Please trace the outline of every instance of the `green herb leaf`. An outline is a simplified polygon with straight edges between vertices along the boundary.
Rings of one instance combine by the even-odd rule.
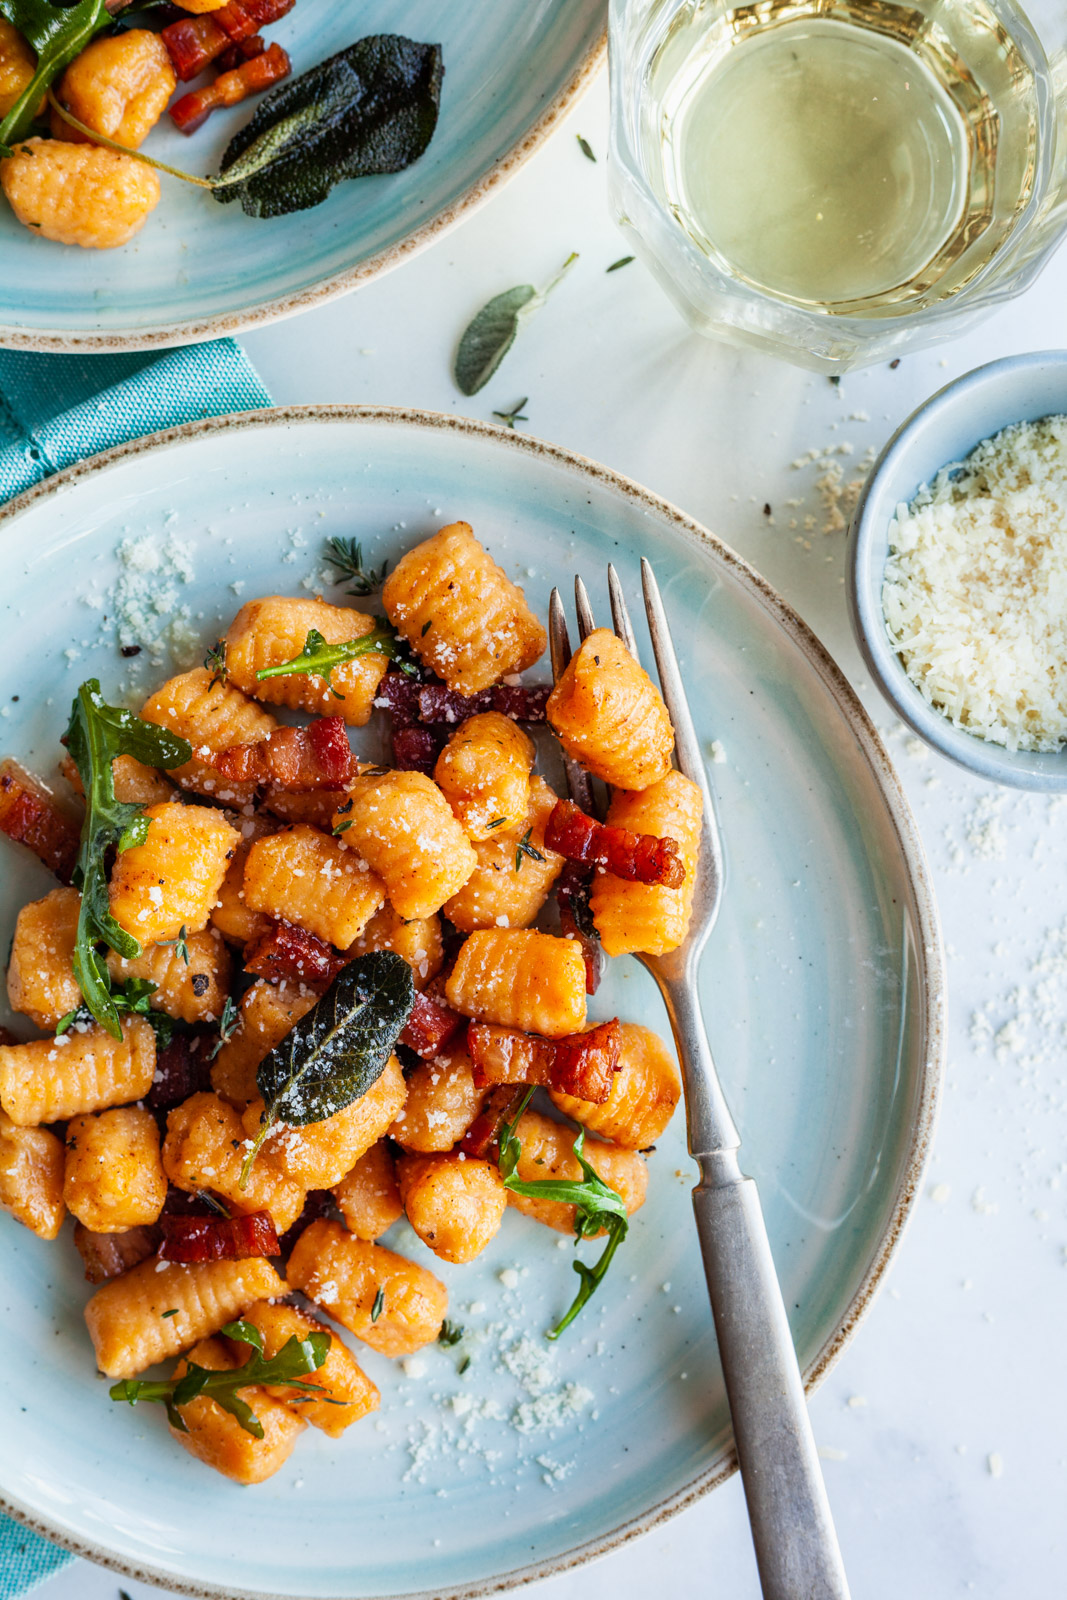
[[[376,1293],[371,1312],[371,1319],[372,1323],[376,1323],[379,1319],[384,1309],[385,1303],[385,1292],[383,1286],[379,1286]]]
[[[532,827],[524,834],[517,845],[515,857],[515,872],[521,871],[524,856],[542,863],[546,860],[545,855],[536,847],[530,843]]]
[[[161,946],[168,947],[174,947],[177,956],[188,966],[190,958],[187,940],[187,929],[183,924],[178,935],[175,939],[155,941]]]
[[[169,1319],[179,1314],[179,1308],[171,1308],[160,1313],[162,1319]]]
[[[213,192],[219,202],[238,200],[249,216],[272,217],[312,207],[326,199],[336,182],[365,176],[400,172],[424,154],[437,125],[443,69],[440,45],[419,43],[399,35],[381,34],[361,39],[345,50],[265,94],[251,120],[235,136],[225,152]]]
[[[224,639],[219,639],[216,643],[207,653],[203,662],[203,666],[211,675],[210,687],[221,681],[225,681],[226,675],[226,645]]]
[[[529,420],[527,416],[523,413],[523,409],[528,402],[528,397],[523,397],[514,407],[511,411],[493,411],[492,415],[502,420],[508,428],[514,429],[516,422]]]
[[[469,397],[481,390],[497,370],[525,322],[540,308],[578,257],[572,252],[554,279],[541,292],[528,284],[517,286],[494,297],[475,316],[462,335],[456,357],[454,375],[460,392]]]
[[[58,76],[99,30],[112,22],[105,0],[82,0],[71,6],[54,5],[45,0],[0,0],[0,15],[13,25],[36,52],[38,59],[33,77],[0,123],[0,145],[12,146],[28,134],[42,97]]]
[[[156,1034],[157,1049],[164,1049],[171,1043],[175,1029],[175,1020],[167,1014],[152,1007],[151,996],[158,990],[154,981],[133,977],[116,986],[112,984],[108,972],[109,999],[117,1015],[138,1015],[144,1017],[152,1026]],[[64,1015],[55,1026],[55,1036],[60,1037],[76,1024],[88,1024],[95,1020],[87,1005],[82,1005]]]
[[[577,133],[576,137],[579,147],[588,160],[595,163],[597,159],[588,141],[581,135]]]
[[[345,966],[328,991],[262,1061],[257,1069],[257,1085],[265,1103],[260,1130],[243,1165],[240,1183],[243,1188],[253,1161],[273,1125],[279,1121],[298,1126],[327,1119],[364,1095],[380,1076],[412,1009],[415,994],[411,966],[393,951],[372,951]]]
[[[227,994],[218,1025],[219,1036],[208,1059],[212,1062],[225,1044],[229,1041],[239,1025],[241,1019],[239,1010],[232,997]]]
[[[371,653],[377,653],[399,660],[396,636],[384,618],[376,618],[376,628],[358,638],[331,645],[317,629],[308,632],[302,653],[289,661],[258,671],[256,677],[260,680],[286,675],[303,674],[322,677],[329,684],[332,671],[337,667]]]
[[[109,1398],[133,1405],[143,1401],[164,1403],[172,1425],[178,1432],[188,1432],[179,1408],[205,1394],[238,1420],[243,1429],[261,1440],[265,1435],[261,1424],[249,1405],[239,1397],[238,1390],[254,1385],[282,1384],[324,1399],[317,1385],[301,1381],[306,1374],[322,1368],[332,1343],[329,1333],[314,1330],[302,1340],[294,1333],[271,1359],[264,1358],[261,1332],[245,1320],[224,1325],[221,1334],[253,1348],[247,1363],[237,1368],[217,1371],[190,1362],[181,1378],[155,1381],[125,1379],[110,1387]]]
[[[627,255],[614,261],[606,270],[607,273],[615,272],[633,262],[636,258],[632,255]]]
[[[578,1260],[571,1263],[581,1282],[574,1300],[560,1321],[545,1335],[551,1340],[557,1339],[576,1317],[604,1279],[616,1251],[628,1233],[628,1218],[623,1198],[602,1180],[584,1156],[585,1129],[581,1130],[572,1148],[583,1174],[582,1181],[550,1179],[523,1181],[516,1175],[522,1147],[515,1129],[533,1094],[532,1087],[524,1097],[511,1121],[502,1127],[499,1136],[499,1168],[506,1188],[523,1196],[569,1204],[575,1207],[575,1243],[604,1231],[608,1237],[602,1255],[592,1267]]]
[[[388,570],[388,561],[384,561],[379,568],[364,567],[361,542],[353,538],[332,537],[326,541],[325,560],[338,570],[337,584],[351,579],[351,585],[347,592],[360,597],[364,597],[381,590]]]
[[[508,819],[504,816],[499,816],[490,820],[486,825],[487,829],[495,829],[503,825]]]
[[[67,747],[78,771],[86,799],[86,812],[72,881],[82,894],[73,961],[74,973],[89,1012],[114,1038],[122,1038],[118,1009],[113,1001],[106,961],[98,946],[102,942],[130,960],[141,954],[141,944],[114,921],[109,908],[106,856],[111,847],[121,851],[143,841],[149,824],[141,807],[116,800],[111,762],[120,754],[129,754],[150,767],[172,768],[184,764],[192,755],[190,743],[122,708],[110,706],[102,700],[98,679],[89,679],[79,687],[66,734]]]
[[[464,1330],[462,1326],[453,1323],[445,1318],[438,1336],[437,1342],[447,1348],[455,1346],[464,1336]]]

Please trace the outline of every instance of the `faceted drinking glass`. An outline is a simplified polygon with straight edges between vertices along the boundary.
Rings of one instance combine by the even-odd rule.
[[[633,246],[695,328],[707,335],[758,347],[815,370],[840,372],[954,336],[1032,283],[1067,231],[1067,0],[1033,0],[1026,13],[1012,0],[767,0],[736,6],[726,0],[610,0],[612,118],[610,184],[613,210]]]

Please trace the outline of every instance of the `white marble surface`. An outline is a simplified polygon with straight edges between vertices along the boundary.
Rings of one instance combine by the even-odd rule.
[[[986,1600],[1043,1600],[1066,1593],[1067,1427],[1064,1338],[1067,1321],[1067,937],[1066,870],[1056,840],[1067,822],[1067,803],[1020,797],[968,778],[908,739],[866,683],[844,612],[842,531],[825,532],[817,466],[790,465],[809,449],[853,448],[835,457],[848,480],[917,402],[959,372],[999,355],[1063,343],[1067,252],[1028,295],[966,340],[831,385],[829,381],[691,336],[639,264],[605,277],[604,269],[627,249],[607,216],[604,179],[607,97],[603,80],[515,182],[462,228],[384,280],[315,313],[248,336],[246,346],[278,402],[385,402],[486,416],[527,395],[528,430],[607,463],[678,503],[746,555],[803,614],[860,689],[898,764],[931,857],[950,961],[951,1046],[940,1126],[930,1171],[903,1248],[869,1317],[813,1402],[814,1422],[856,1600],[941,1600],[972,1593]],[[741,1600],[759,1595],[739,1484],[734,1481],[691,1510],[595,1565],[535,1586],[530,1600],[599,1600],[673,1588]],[[454,342],[469,316],[492,294],[521,281],[545,282],[572,249],[582,258],[483,394],[464,401],[449,378]],[[42,1600],[116,1600],[120,1582],[134,1600],[155,1592],[79,1562],[41,1589]],[[594,166],[578,150],[580,131],[601,158]]]

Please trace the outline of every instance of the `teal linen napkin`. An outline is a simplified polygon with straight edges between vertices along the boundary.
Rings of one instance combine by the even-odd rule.
[[[0,350],[0,503],[64,467],[127,440],[203,417],[270,406],[271,399],[241,348],[229,339],[176,350],[106,356],[58,356]],[[0,1514],[0,1600],[15,1600],[74,1559],[71,1555]],[[3,549],[0,543],[0,573],[3,568]]]

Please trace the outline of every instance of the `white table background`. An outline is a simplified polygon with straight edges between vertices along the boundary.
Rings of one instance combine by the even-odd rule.
[[[861,692],[897,763],[931,858],[949,960],[951,1033],[945,1092],[932,1165],[900,1253],[866,1322],[813,1401],[813,1417],[855,1600],[943,1600],[970,1592],[987,1600],[1046,1600],[1067,1594],[1067,907],[1061,838],[1067,802],[1019,795],[972,779],[910,739],[866,681],[844,611],[844,532],[825,532],[817,465],[791,465],[811,449],[836,450],[847,481],[920,400],[962,371],[1001,355],[1064,343],[1067,250],[1030,293],[967,339],[844,379],[840,384],[691,335],[640,263],[606,277],[605,268],[629,249],[608,216],[605,188],[607,97],[604,78],[513,183],[455,233],[387,277],[318,311],[246,336],[245,345],[277,402],[382,402],[486,417],[528,395],[526,430],[607,463],[684,508],[752,561],[812,625]],[[695,1507],[598,1563],[531,1587],[530,1600],[606,1600],[674,1589],[736,1600],[759,1596],[739,1481],[735,1479]],[[581,258],[485,391],[466,401],[450,380],[455,339],[489,296],[520,282],[545,283],[573,249]],[[120,1584],[136,1600],[158,1592],[79,1562],[42,1587],[40,1600],[116,1600]],[[600,158],[595,166],[578,149],[580,131]]]

